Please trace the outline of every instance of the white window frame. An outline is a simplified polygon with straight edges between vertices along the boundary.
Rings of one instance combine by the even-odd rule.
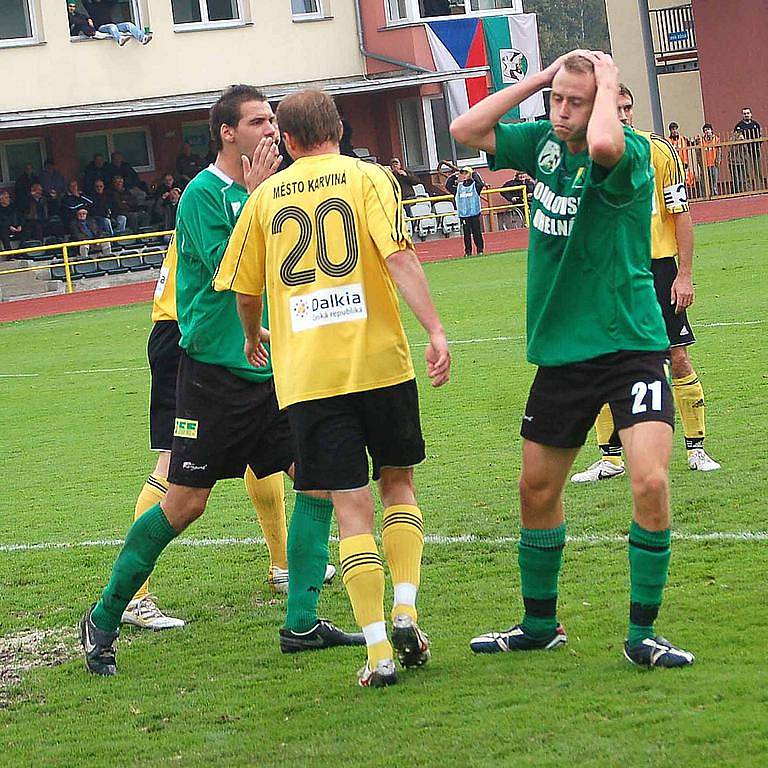
[[[156,167],[151,134],[149,126],[141,126],[129,127],[105,130],[101,130],[81,132],[76,133],[75,138],[94,136],[106,136],[107,142],[107,150],[108,156],[104,158],[107,163],[111,161],[111,155],[115,151],[113,136],[119,134],[144,132],[146,142],[149,165],[143,166],[133,166],[135,171],[140,173],[156,171]]]
[[[387,26],[398,26],[422,23],[430,21],[445,20],[457,18],[457,15],[452,15],[428,17],[422,17],[420,13],[419,0],[406,0],[406,18],[400,19],[393,19],[390,13],[390,0],[383,0],[385,7],[385,13],[387,20]],[[471,0],[464,0],[465,16],[478,17],[496,15],[513,15],[523,12],[523,0],[513,0],[514,4],[513,8],[506,8],[486,10],[471,10]]]
[[[330,6],[330,0],[315,0],[318,10],[314,12],[300,13],[296,13],[291,9],[292,21],[298,23],[323,20],[332,18]]]
[[[201,22],[190,22],[178,23],[173,21],[173,28],[174,32],[188,32],[218,29],[236,28],[245,26],[251,23],[246,0],[235,0],[238,11],[238,17],[232,20],[212,21],[208,18],[208,10],[206,0],[197,0],[200,10],[201,18]],[[172,3],[168,2],[171,6],[171,19],[173,20],[173,10]]]
[[[6,39],[0,39],[0,48],[8,48],[35,45],[43,43],[40,36],[40,26],[38,23],[38,17],[37,0],[25,0],[29,16],[31,33],[30,37]]]
[[[413,96],[397,101],[397,113],[398,127],[401,145],[403,152],[403,163],[409,170],[426,172],[430,170],[428,167],[430,160],[429,147],[428,140],[426,136],[425,127],[423,101],[417,96]],[[405,102],[412,102],[418,104],[421,111],[421,119],[419,123],[422,154],[426,157],[427,163],[419,165],[413,164],[408,156],[408,150],[406,144],[402,107]]]
[[[21,144],[35,143],[39,144],[42,163],[41,171],[47,159],[46,146],[44,139],[38,136],[29,137],[0,141],[0,189],[12,189],[17,179],[11,179],[7,155],[5,148],[12,145]]]
[[[432,102],[438,100],[447,98],[443,95],[422,96],[422,112],[429,164],[431,171],[437,169],[438,163],[447,158],[442,158],[438,157],[436,136],[432,111]],[[462,165],[467,165],[475,167],[483,167],[487,165],[486,153],[478,149],[478,156],[458,161]],[[455,143],[452,138],[450,142]]]

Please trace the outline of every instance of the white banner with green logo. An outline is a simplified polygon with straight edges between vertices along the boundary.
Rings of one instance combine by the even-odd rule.
[[[538,32],[536,14],[517,14],[509,16],[483,17],[483,25],[488,61],[491,70],[494,92],[521,81],[531,75],[541,71]],[[543,94],[539,92],[525,100],[516,108],[507,113],[507,118],[513,120],[544,115],[544,107]]]

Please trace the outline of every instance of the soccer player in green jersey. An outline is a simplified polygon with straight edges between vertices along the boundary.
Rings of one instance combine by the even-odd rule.
[[[481,653],[557,648],[568,641],[556,613],[558,578],[566,536],[562,495],[568,472],[603,402],[609,404],[625,450],[631,477],[634,506],[629,538],[630,592],[629,633],[623,649],[626,659],[641,666],[678,667],[692,664],[695,657],[656,634],[654,627],[667,577],[671,541],[668,482],[674,410],[668,379],[668,338],[653,286],[650,233],[653,181],[648,141],[620,123],[617,114],[618,70],[610,56],[601,52],[575,51],[559,58],[542,72],[485,99],[454,121],[450,129],[456,141],[487,151],[493,168],[515,168],[535,178],[528,263],[527,316],[527,358],[538,367],[522,420],[523,454],[519,486],[522,524],[518,553],[525,614],[519,625],[473,638],[471,650]],[[551,84],[550,120],[518,124],[499,124],[501,118],[521,101]]]
[[[176,388],[176,414],[166,496],[136,519],[114,564],[111,577],[99,600],[81,619],[80,630],[87,668],[94,674],[116,675],[115,648],[121,616],[140,585],[147,579],[164,548],[203,513],[214,484],[220,479],[242,477],[248,466],[259,479],[281,471],[292,472],[294,451],[286,415],[278,409],[269,354],[264,350],[264,366],[253,368],[243,354],[245,338],[238,318],[235,294],[214,292],[212,282],[241,209],[251,191],[276,171],[282,159],[277,152],[278,133],[274,114],[264,95],[251,86],[232,86],[211,109],[211,131],[220,149],[216,162],[196,176],[186,188],[179,205],[176,232],[178,260],[176,271],[176,306],[182,349]],[[366,643],[362,634],[347,634],[316,615],[317,599],[324,579],[328,555],[327,546],[333,506],[326,494],[298,493],[290,527],[314,527],[313,547],[307,547],[302,530],[297,551],[292,552],[291,532],[288,537],[289,586],[287,628],[280,634],[284,652]],[[288,647],[281,638],[287,632]]]

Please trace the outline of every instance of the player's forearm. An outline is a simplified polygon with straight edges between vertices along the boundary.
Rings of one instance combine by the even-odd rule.
[[[686,212],[674,215],[675,231],[678,249],[678,273],[687,277],[692,277],[694,245],[693,224],[690,212]]]
[[[246,338],[255,344],[258,344],[260,337],[263,300],[261,296],[256,296],[245,294],[237,293],[237,310]]]
[[[589,121],[587,131],[587,141],[590,157],[600,165],[606,168],[611,168],[617,164],[624,154],[625,148],[625,140],[623,127],[617,117],[616,104],[618,97],[618,87],[612,83],[605,83],[598,86],[595,98],[592,114]]]
[[[472,107],[469,111],[453,120],[449,130],[455,140],[467,146],[478,148],[490,153],[495,153],[495,127],[506,113],[550,83],[544,73],[537,73],[519,82],[487,97]]]
[[[407,249],[391,255],[386,261],[387,267],[403,298],[413,312],[419,322],[429,335],[444,333],[440,318],[434,305],[425,275],[416,255],[412,249]]]

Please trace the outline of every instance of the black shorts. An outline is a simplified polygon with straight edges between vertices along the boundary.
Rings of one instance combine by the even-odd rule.
[[[223,367],[202,363],[191,358],[182,350],[177,383],[176,415],[169,476],[169,482],[182,486],[210,488],[220,479],[242,477],[248,465],[259,478],[289,469],[293,461],[293,450],[287,416],[279,411],[273,381],[255,382],[238,377]]]
[[[181,350],[179,346],[180,333],[177,321],[165,320],[154,324],[148,340],[147,351],[151,375],[150,406],[150,446],[153,451],[170,451],[172,446],[176,403],[176,384]]]
[[[678,272],[676,260],[673,256],[657,259],[653,259],[651,263],[657,300],[660,305],[671,347],[692,345],[696,340],[685,311],[675,314],[675,307],[671,302],[671,289]]]
[[[425,459],[425,447],[420,424],[417,386],[414,379],[399,384],[372,390],[297,403],[287,408],[295,449],[296,460],[294,485],[297,490],[351,490],[365,487],[369,482],[368,452],[372,461],[374,481],[380,479],[382,467],[406,468],[417,465]]]
[[[620,430],[641,422],[660,421],[674,426],[674,405],[668,377],[669,366],[666,352],[643,352],[624,351],[601,356],[587,361],[556,367],[539,367],[531,388],[521,428],[522,437],[540,444],[562,448],[577,448],[582,446],[603,404],[608,403],[611,409],[616,429]]]

